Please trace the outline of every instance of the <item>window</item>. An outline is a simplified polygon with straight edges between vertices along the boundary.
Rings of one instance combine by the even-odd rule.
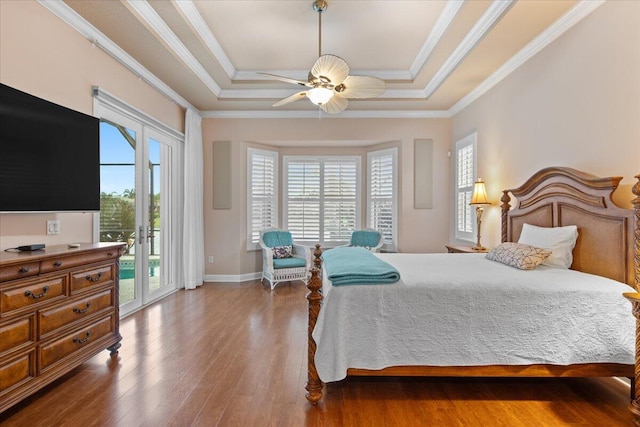
[[[360,207],[360,157],[309,157],[284,156],[284,184],[283,211],[284,227],[289,230],[296,241],[312,244],[319,243],[325,247],[348,242],[352,232],[359,227]]]
[[[472,197],[476,171],[476,148],[477,132],[466,137],[456,143],[455,154],[455,238],[463,240],[474,241],[475,214],[469,204]]]
[[[247,193],[247,249],[259,249],[259,243],[260,231],[272,227],[277,227],[278,221],[278,152],[248,148],[247,155],[248,186]]]
[[[397,251],[397,148],[368,152],[367,159],[368,163],[367,220],[368,227],[381,231],[385,243],[383,248],[390,251]]]

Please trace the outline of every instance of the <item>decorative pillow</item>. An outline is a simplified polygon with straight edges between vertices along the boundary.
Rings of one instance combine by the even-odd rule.
[[[272,248],[273,252],[273,258],[288,258],[292,257],[292,246],[290,245],[288,246],[275,246]]]
[[[551,250],[552,254],[542,263],[545,265],[556,268],[569,269],[573,261],[572,252],[577,240],[578,235],[577,226],[573,225],[560,227],[540,227],[524,223],[518,243]]]
[[[552,253],[550,250],[535,247],[518,243],[507,242],[501,244],[487,253],[486,258],[495,261],[520,269],[529,270],[543,263]]]

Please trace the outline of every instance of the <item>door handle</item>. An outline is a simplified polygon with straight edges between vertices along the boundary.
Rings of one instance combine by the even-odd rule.
[[[142,245],[144,242],[145,237],[144,226],[140,225],[138,231],[138,240],[140,245]]]

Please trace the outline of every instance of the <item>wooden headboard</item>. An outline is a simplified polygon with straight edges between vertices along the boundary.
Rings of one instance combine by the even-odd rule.
[[[636,235],[638,226],[634,218],[634,210],[620,208],[613,203],[611,196],[623,177],[600,178],[593,175],[569,168],[559,167],[550,167],[541,170],[535,174],[520,187],[503,191],[502,202],[502,241],[517,242],[524,223],[545,227],[554,227],[570,225],[577,225],[579,235],[573,254],[572,269],[606,277],[628,284],[637,289],[638,269],[634,262],[634,254],[640,257],[640,250]],[[516,199],[515,206],[511,206],[510,192]],[[640,198],[635,199],[636,210],[640,209]]]

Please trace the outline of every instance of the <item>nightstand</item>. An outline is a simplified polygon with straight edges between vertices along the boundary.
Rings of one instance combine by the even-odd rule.
[[[471,246],[453,245],[446,245],[446,246],[448,253],[486,253],[490,250],[489,248],[485,248],[481,250],[474,250]]]

